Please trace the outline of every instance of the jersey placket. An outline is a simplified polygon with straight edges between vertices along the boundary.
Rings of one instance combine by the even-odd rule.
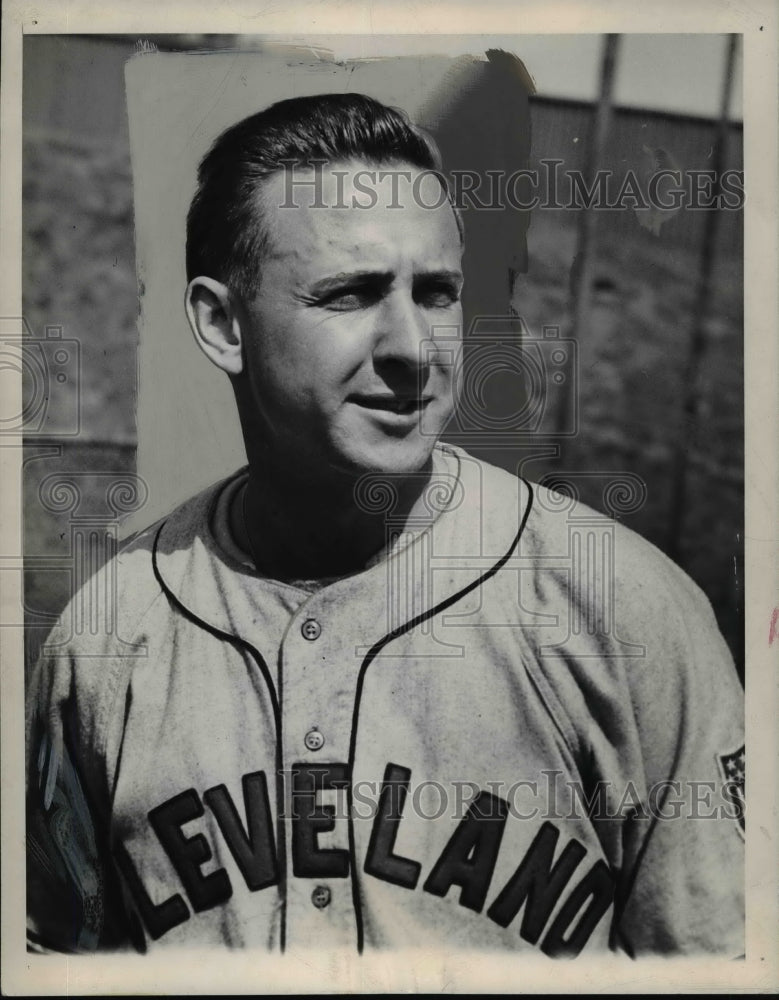
[[[281,646],[279,661],[281,702],[286,855],[287,866],[285,919],[287,947],[354,947],[357,935],[349,855],[348,796],[348,762],[355,688],[360,664],[353,647],[349,656],[327,607],[322,591],[303,605],[292,617]]]

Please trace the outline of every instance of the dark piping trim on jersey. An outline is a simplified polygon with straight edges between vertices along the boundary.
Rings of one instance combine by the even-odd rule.
[[[517,533],[510,546],[501,558],[488,570],[461,590],[445,599],[435,606],[421,613],[411,620],[396,628],[375,643],[367,653],[361,665],[357,679],[351,731],[348,764],[347,809],[350,861],[352,874],[352,891],[357,929],[357,946],[359,954],[363,952],[364,935],[358,876],[355,836],[353,818],[353,793],[352,786],[359,710],[365,675],[370,664],[387,644],[429,619],[440,613],[483,584],[504,566],[518,545],[533,505],[534,496],[532,484],[521,478],[528,490],[528,498]]]
[[[283,953],[286,943],[286,832],[284,826],[284,767],[282,737],[282,721],[280,703],[273,680],[266,662],[259,650],[246,640],[216,627],[202,619],[185,605],[172,591],[167,585],[160,571],[157,560],[158,543],[166,521],[160,527],[155,537],[152,552],[152,563],[153,571],[159,585],[171,604],[177,608],[185,617],[216,637],[246,651],[256,663],[265,681],[270,695],[276,728],[276,799],[277,811],[276,834],[276,850],[279,878],[279,887],[281,923],[280,930],[280,948]]]
[[[276,766],[277,774],[275,785],[276,791],[277,822],[276,827],[276,850],[279,875],[280,901],[280,949],[283,954],[286,947],[287,891],[286,832],[284,821],[286,802],[285,796],[287,775],[284,769],[284,760],[282,740],[281,706],[283,702],[283,686],[282,651],[279,647],[277,670],[278,674],[278,696],[279,716],[277,726]]]

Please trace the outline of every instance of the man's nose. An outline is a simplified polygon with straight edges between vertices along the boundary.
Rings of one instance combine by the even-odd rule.
[[[384,299],[378,314],[378,323],[375,333],[374,359],[377,364],[396,366],[414,371],[429,367],[429,344],[431,333],[430,323],[424,309],[415,301],[411,293],[403,291],[394,291]]]

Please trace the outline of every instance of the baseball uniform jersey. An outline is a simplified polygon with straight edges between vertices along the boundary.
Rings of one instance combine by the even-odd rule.
[[[261,577],[231,539],[228,511],[248,476],[245,470],[207,490],[137,537],[91,583],[116,594],[99,634],[78,632],[67,609],[34,672],[28,698],[31,940],[36,947],[70,950],[180,946],[500,949],[568,956],[611,948],[629,953],[743,953],[743,720],[741,687],[707,600],[687,576],[648,542],[586,506],[478,461],[459,449],[438,445],[435,474],[423,495],[429,516],[418,524],[393,522],[393,492],[367,480],[360,501],[385,514],[388,531],[386,550],[360,573],[334,580],[279,582]]]

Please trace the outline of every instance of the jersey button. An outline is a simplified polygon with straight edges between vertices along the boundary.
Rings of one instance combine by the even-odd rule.
[[[308,619],[301,625],[301,634],[306,640],[314,641],[321,635],[321,625],[314,619]]]
[[[315,728],[306,733],[304,740],[304,744],[309,751],[318,751],[323,747],[325,740],[322,734]]]
[[[331,891],[329,887],[325,886],[318,886],[312,891],[311,899],[314,906],[319,909],[323,909],[328,906],[331,900]]]

